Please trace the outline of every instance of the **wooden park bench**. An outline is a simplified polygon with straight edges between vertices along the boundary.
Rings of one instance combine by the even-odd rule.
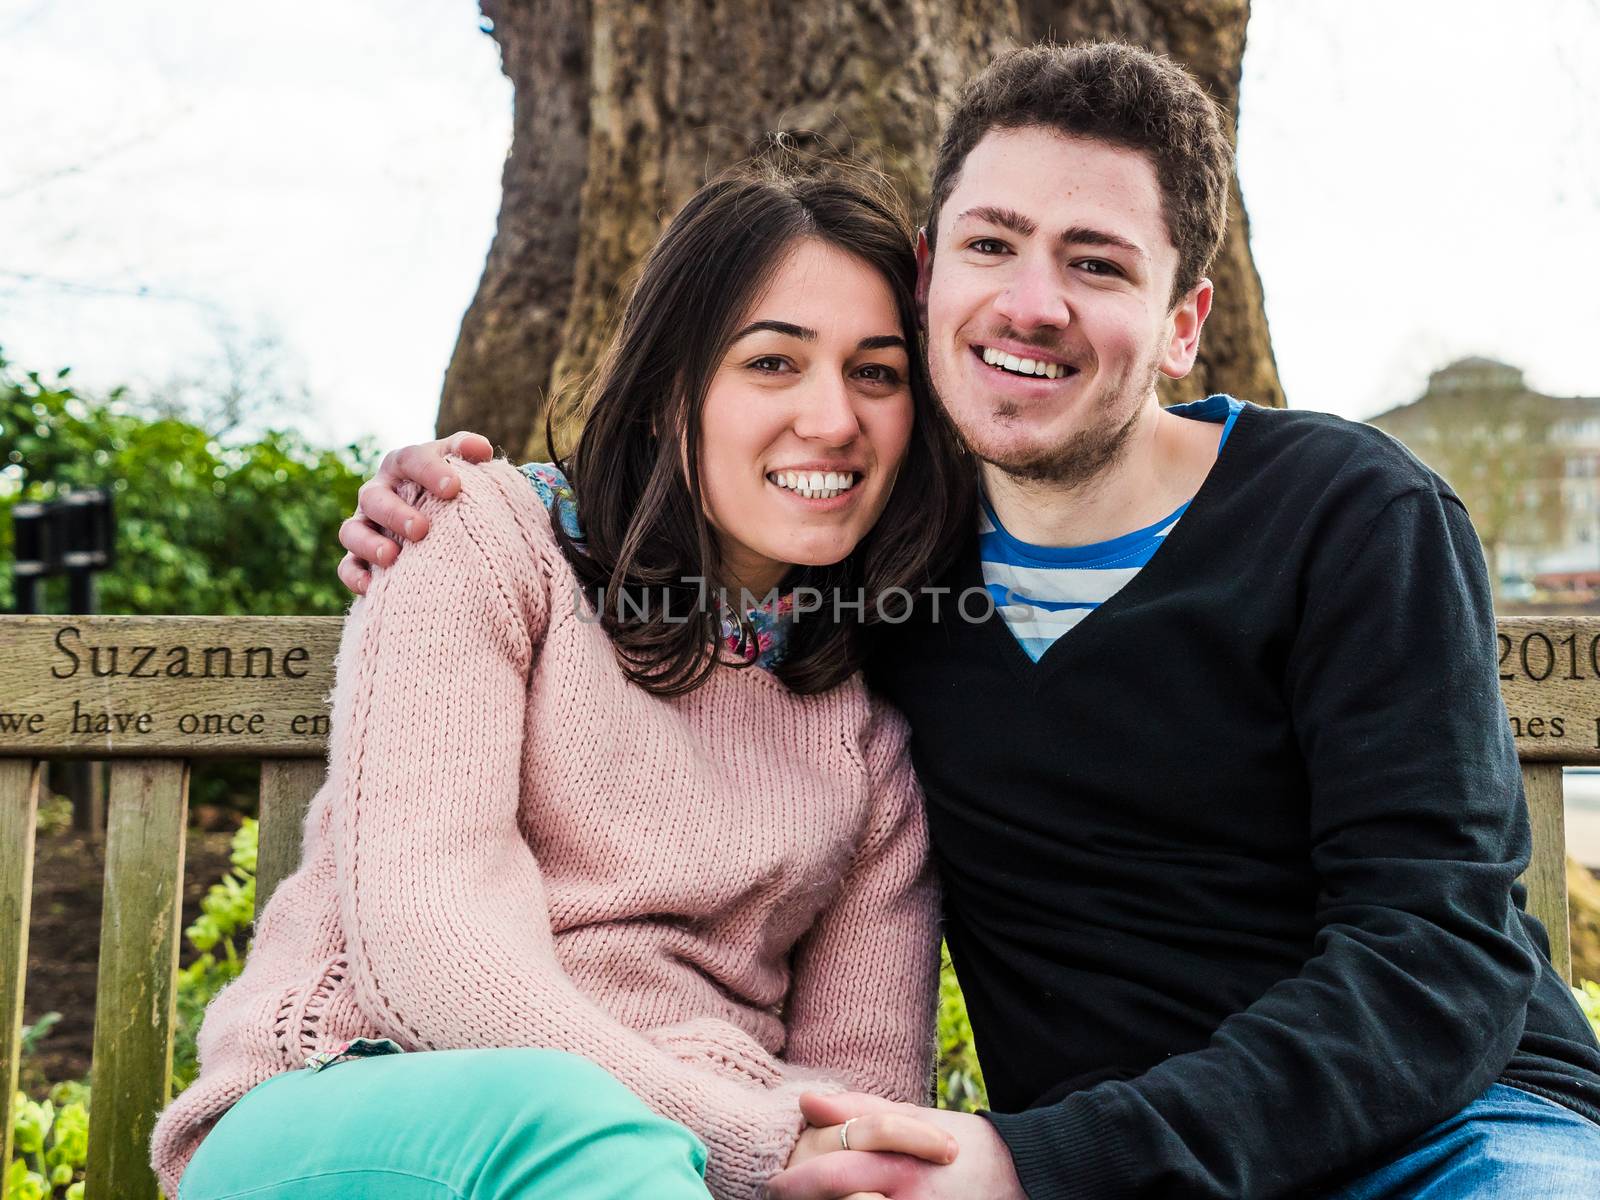
[[[169,1097],[189,768],[199,758],[260,759],[261,777],[257,907],[298,863],[303,815],[323,776],[339,618],[0,617],[0,1077],[1,1166],[10,1162],[13,1098],[17,1081],[36,816],[43,759],[74,756],[110,760],[103,909],[93,1047],[93,1091],[86,1193],[89,1200],[152,1200],[159,1193],[146,1156],[154,1119]],[[1534,835],[1529,906],[1551,932],[1553,962],[1570,976],[1561,766],[1600,762],[1600,618],[1514,618],[1500,621],[1499,650],[1502,686],[1517,738]]]

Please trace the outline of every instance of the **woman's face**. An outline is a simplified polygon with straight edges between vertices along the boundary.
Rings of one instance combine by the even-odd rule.
[[[702,410],[701,471],[707,518],[716,531],[731,585],[765,597],[793,564],[819,565],[837,562],[849,554],[882,513],[908,445],[913,419],[908,347],[889,284],[872,266],[826,243],[808,238],[795,243],[763,292],[736,324],[734,337],[712,379]]]

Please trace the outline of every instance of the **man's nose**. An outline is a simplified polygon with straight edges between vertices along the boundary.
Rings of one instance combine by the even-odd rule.
[[[1007,286],[996,299],[994,306],[997,313],[1018,329],[1031,329],[1043,326],[1064,327],[1070,323],[1071,316],[1062,284],[1053,264],[1038,261],[1019,263]]]

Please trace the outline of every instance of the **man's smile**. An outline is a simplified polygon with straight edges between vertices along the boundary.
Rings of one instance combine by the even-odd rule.
[[[1010,348],[1000,345],[972,344],[971,349],[973,356],[981,365],[985,373],[1024,386],[1030,391],[1037,391],[1080,374],[1078,368],[1047,352],[1036,349]]]

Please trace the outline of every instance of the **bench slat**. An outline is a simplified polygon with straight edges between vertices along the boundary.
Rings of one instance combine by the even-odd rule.
[[[154,1200],[159,1191],[148,1161],[148,1145],[158,1111],[167,1103],[170,1085],[189,765],[182,760],[127,760],[112,763],[107,828],[104,900],[93,1046],[93,1111],[88,1158],[86,1200]]]
[[[42,764],[34,760],[0,759],[0,1169],[11,1163],[14,1113],[12,1109],[18,1080],[21,1026],[27,958],[37,807]]]
[[[1533,837],[1533,855],[1524,879],[1528,889],[1528,909],[1545,927],[1549,935],[1552,964],[1565,981],[1571,978],[1570,932],[1565,870],[1565,844],[1562,768],[1558,763],[1523,763],[1522,773]]]
[[[256,888],[256,913],[260,915],[279,883],[297,868],[300,860],[303,822],[310,803],[325,777],[325,763],[321,760],[295,759],[269,760],[262,761],[261,770]]]

